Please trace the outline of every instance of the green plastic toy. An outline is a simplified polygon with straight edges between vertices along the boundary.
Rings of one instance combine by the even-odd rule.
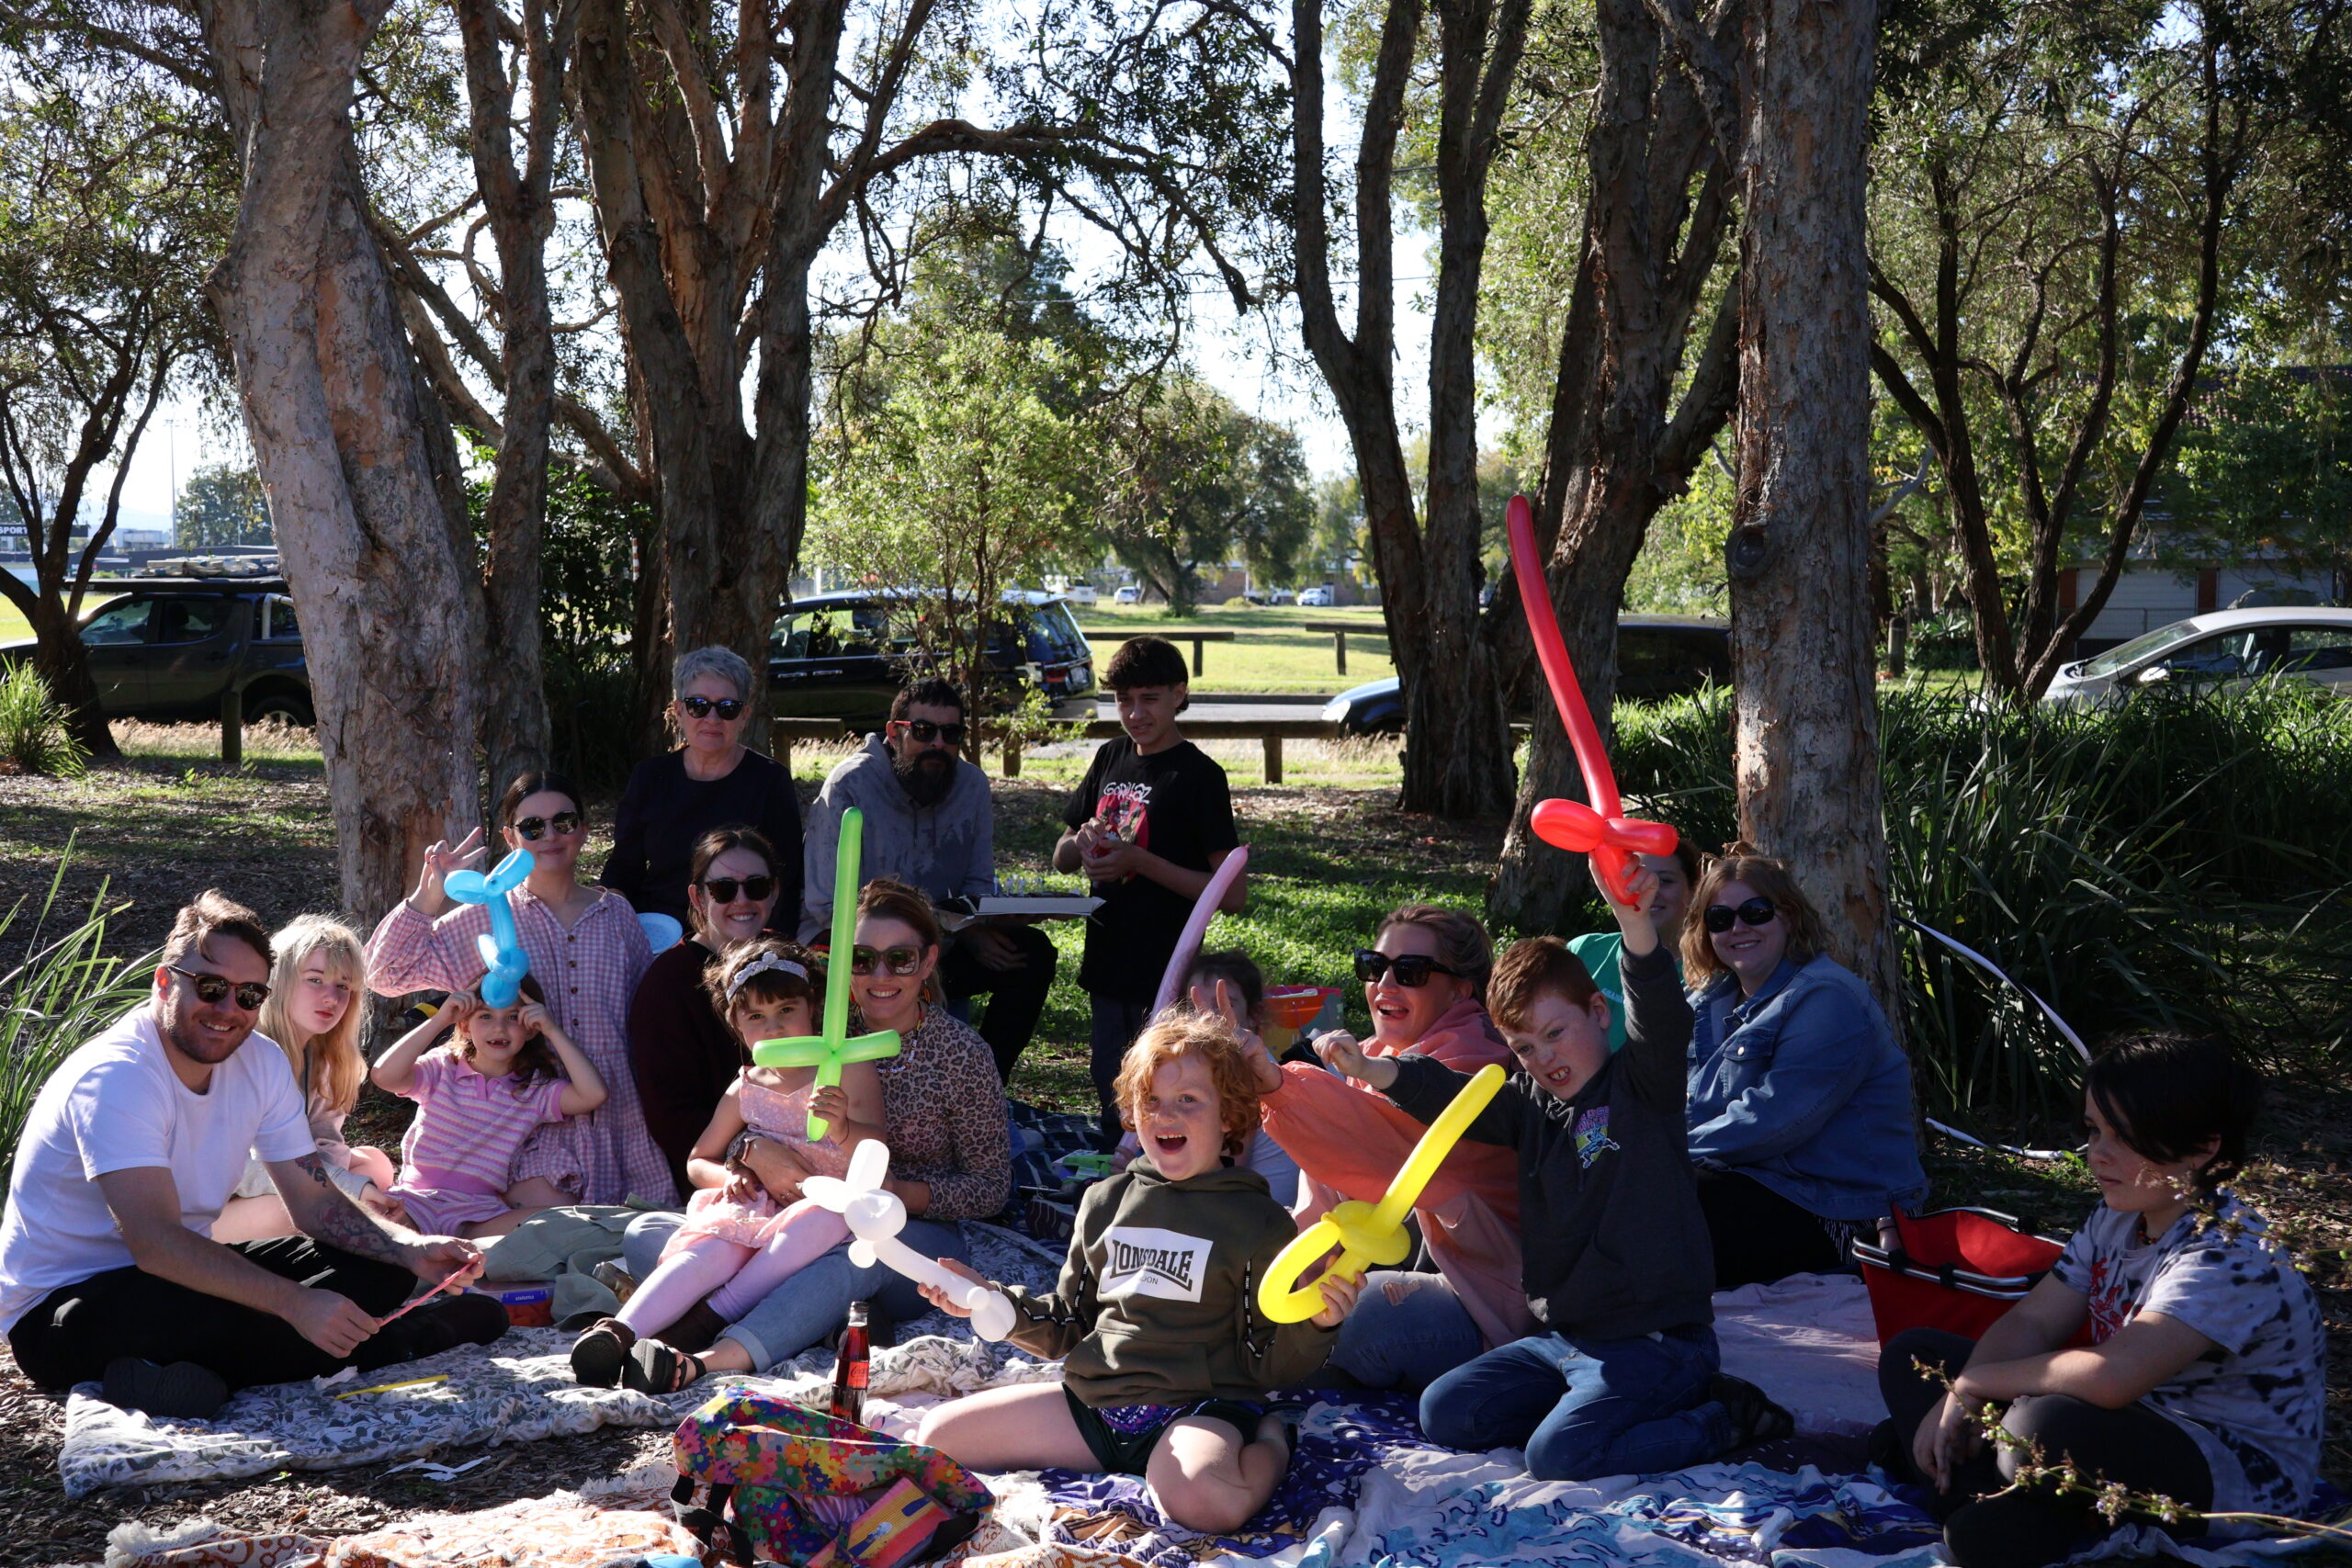
[[[901,1051],[901,1039],[897,1031],[882,1031],[851,1039],[847,1036],[851,961],[862,858],[863,817],[860,808],[849,807],[843,813],[839,834],[822,1033],[819,1036],[773,1039],[755,1043],[752,1054],[756,1066],[773,1068],[814,1066],[817,1070],[816,1088],[839,1086],[845,1065],[896,1057]],[[811,1111],[806,1132],[811,1143],[824,1138],[830,1124]]]

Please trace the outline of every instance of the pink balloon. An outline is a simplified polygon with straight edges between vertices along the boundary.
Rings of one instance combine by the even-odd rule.
[[[1175,947],[1152,1009],[1155,1015],[1171,1006],[1182,994],[1184,983],[1199,953],[1207,927],[1230,888],[1242,873],[1249,856],[1249,847],[1242,844],[1227,854],[1200,895]]]

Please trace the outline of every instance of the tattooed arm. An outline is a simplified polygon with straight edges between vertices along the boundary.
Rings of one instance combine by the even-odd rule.
[[[436,1285],[459,1269],[470,1269],[468,1279],[479,1272],[480,1252],[470,1243],[451,1237],[423,1237],[360,1208],[340,1190],[322,1156],[312,1151],[289,1161],[267,1162],[267,1168],[298,1229],[315,1240],[356,1256],[395,1264]]]

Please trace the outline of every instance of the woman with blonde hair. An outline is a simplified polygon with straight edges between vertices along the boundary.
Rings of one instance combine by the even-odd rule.
[[[1826,954],[1826,927],[1784,863],[1736,843],[1703,868],[1680,931],[1683,974],[1694,1016],[1688,1083],[1689,1145],[1713,1241],[1718,1290],[1840,1269],[1850,1236],[1898,1206],[1916,1206],[1928,1188],[1917,1146],[1908,1062],[1864,981]]]
[[[329,916],[300,915],[274,935],[270,994],[261,1009],[256,1031],[282,1050],[305,1097],[310,1125],[329,1171],[349,1196],[374,1208],[389,1212],[394,1164],[381,1149],[345,1145],[342,1131],[368,1071],[358,1043],[363,1010],[356,1004],[365,975],[364,951],[357,934]],[[212,1228],[213,1239],[225,1243],[294,1235],[296,1228],[261,1162],[254,1160]]]

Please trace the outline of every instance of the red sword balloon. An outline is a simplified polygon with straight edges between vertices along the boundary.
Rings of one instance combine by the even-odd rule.
[[[1541,840],[1569,852],[1591,854],[1610,897],[1621,904],[1631,904],[1628,884],[1635,854],[1671,855],[1679,840],[1675,828],[1667,824],[1625,817],[1611,764],[1578,684],[1561,636],[1534,538],[1532,508],[1525,497],[1514,495],[1507,507],[1507,533],[1525,615],[1544,675],[1578,761],[1590,805],[1554,797],[1538,803],[1532,816],[1532,829]]]

